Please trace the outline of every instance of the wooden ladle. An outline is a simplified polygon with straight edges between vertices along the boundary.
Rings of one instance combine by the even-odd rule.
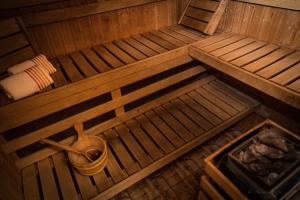
[[[91,155],[90,151],[96,151],[93,149],[89,149],[86,151],[81,151],[72,147],[67,145],[63,145],[57,142],[47,139],[41,139],[40,142],[42,143],[46,143],[50,145],[54,146],[67,151],[82,155],[83,156],[89,161],[92,162],[95,160],[91,158],[90,153]]]

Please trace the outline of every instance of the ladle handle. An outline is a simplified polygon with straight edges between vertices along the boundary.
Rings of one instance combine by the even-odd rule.
[[[72,152],[79,154],[82,154],[82,152],[75,149],[69,146],[60,144],[60,143],[47,139],[41,139],[40,142],[42,143],[46,143],[57,147],[64,150]]]
[[[74,129],[75,129],[78,135],[78,140],[79,140],[83,139],[87,137],[87,134],[86,136],[83,130],[83,124],[82,123],[78,123],[74,125]]]

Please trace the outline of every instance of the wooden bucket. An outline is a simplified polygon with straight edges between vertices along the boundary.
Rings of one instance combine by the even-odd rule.
[[[68,156],[70,161],[74,168],[76,168],[80,174],[89,176],[94,175],[102,171],[106,165],[108,160],[108,152],[107,148],[106,141],[100,137],[96,136],[89,136],[85,134],[84,133],[82,129],[82,124],[74,128],[77,130],[78,136],[78,140],[71,146],[81,151],[85,151],[89,149],[96,149],[102,152],[101,156],[92,162],[90,162],[83,156],[76,154],[77,153],[68,152]]]

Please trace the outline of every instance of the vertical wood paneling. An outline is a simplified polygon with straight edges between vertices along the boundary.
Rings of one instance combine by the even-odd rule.
[[[177,19],[176,0],[168,0],[159,2],[143,5],[99,14],[55,23],[38,26],[29,29],[30,34],[36,39],[40,49],[45,54],[49,56],[54,56],[61,55],[81,49],[93,46],[139,33],[148,31],[166,26],[177,24]]]
[[[296,48],[300,48],[300,12],[291,10],[284,9],[265,6],[241,2],[235,1],[230,1],[228,7],[222,20],[219,26],[219,28],[227,32],[231,32],[238,33],[266,41],[289,47]]]

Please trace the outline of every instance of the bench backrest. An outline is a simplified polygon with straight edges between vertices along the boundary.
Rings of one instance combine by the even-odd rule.
[[[211,35],[213,35],[217,29],[218,26],[224,13],[228,3],[228,0],[222,0],[218,1],[212,0],[190,0],[187,5],[182,16],[179,21],[179,24],[181,24],[191,28],[202,32]]]
[[[28,38],[25,33],[26,30],[22,24],[22,20],[14,18],[11,18],[1,21],[0,22],[0,75],[4,73],[8,67],[9,67],[25,60],[32,58],[35,54],[35,52]]]

